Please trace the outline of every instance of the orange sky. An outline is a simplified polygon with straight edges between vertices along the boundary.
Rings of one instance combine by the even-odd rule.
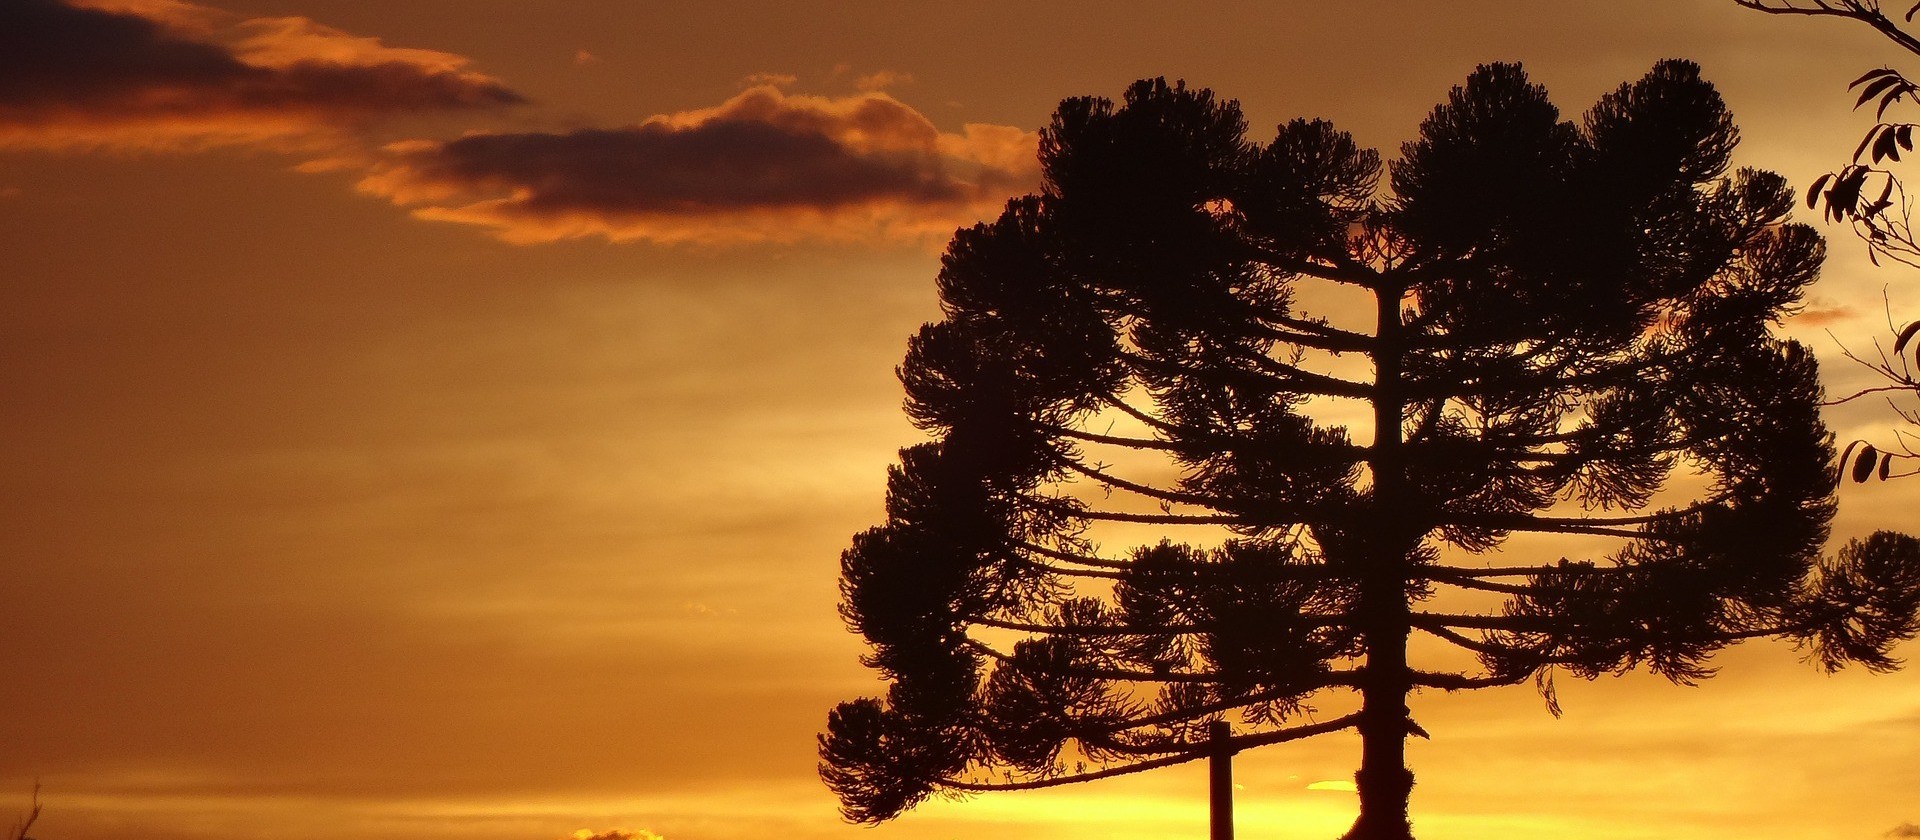
[[[0,823],[44,783],[43,839],[558,840],[581,830],[683,840],[1158,838],[1204,832],[1202,772],[1182,769],[1053,792],[935,802],[877,830],[846,826],[814,774],[813,738],[832,703],[876,690],[834,611],[838,551],[880,517],[884,468],[916,434],[901,415],[893,372],[911,330],[935,315],[932,278],[946,233],[1033,186],[1032,136],[1058,100],[1166,74],[1241,100],[1255,126],[1321,115],[1389,154],[1477,62],[1519,59],[1570,115],[1663,56],[1695,58],[1726,95],[1746,136],[1739,158],[1804,183],[1840,162],[1868,121],[1847,111],[1846,82],[1882,62],[1920,66],[1852,27],[1755,15],[1725,1],[1226,3],[1203,12],[1128,2],[913,4],[471,0],[0,0],[0,215],[7,301],[0,313]],[[1820,675],[1785,649],[1757,643],[1722,657],[1723,676],[1692,690],[1641,677],[1560,685],[1567,716],[1555,721],[1527,688],[1414,700],[1433,741],[1413,745],[1415,829],[1427,840],[1522,837],[1837,840],[1920,835],[1920,673]],[[1237,763],[1243,836],[1334,837],[1352,820],[1352,794],[1313,784],[1349,778],[1357,745],[1339,737],[1248,753]],[[1825,358],[1833,391],[1862,381],[1826,333],[1863,336],[1883,322],[1883,285],[1902,320],[1920,316],[1912,272],[1877,269],[1835,228],[1833,258],[1807,315],[1787,326]],[[1910,527],[1917,484],[1846,488],[1836,536]],[[1831,415],[1842,441],[1882,430],[1886,412],[1868,404]]]

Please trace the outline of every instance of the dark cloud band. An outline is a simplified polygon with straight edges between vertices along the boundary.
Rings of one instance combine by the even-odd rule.
[[[861,214],[878,227],[932,227],[945,234],[965,216],[1031,187],[1033,135],[1010,128],[974,126],[965,134],[942,133],[921,113],[881,93],[838,99],[786,95],[760,86],[710,110],[657,117],[634,127],[551,133],[476,134],[446,143],[411,144],[400,148],[361,185],[363,190],[422,207],[423,216],[492,226],[511,239],[535,241],[596,234],[616,239],[759,239],[795,225],[820,230]]]
[[[408,60],[406,50],[360,58],[299,57],[274,63],[255,62],[232,44],[199,39],[137,14],[93,8],[55,0],[8,0],[0,5],[0,139],[19,145],[68,145],[92,132],[115,131],[109,144],[142,142],[142,128],[177,139],[184,134],[256,136],[323,129],[328,122],[421,111],[499,107],[523,101],[518,94],[489,77],[458,69],[459,57],[432,54],[436,61]],[[310,38],[348,38],[344,34],[313,26]]]

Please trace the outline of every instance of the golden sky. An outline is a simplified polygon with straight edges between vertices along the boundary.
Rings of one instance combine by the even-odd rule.
[[[1242,101],[1258,134],[1293,116],[1327,117],[1388,155],[1478,62],[1520,60],[1569,115],[1665,56],[1699,60],[1740,119],[1743,164],[1780,170],[1799,186],[1840,163],[1870,121],[1848,111],[1847,81],[1883,63],[1920,67],[1861,28],[1756,15],[1725,0],[1137,3],[645,3],[632,0],[0,0],[0,789],[0,825],[43,783],[45,840],[557,840],[577,836],[721,840],[920,840],[1198,837],[1205,829],[1203,771],[1193,767],[1045,793],[935,802],[878,829],[847,826],[814,773],[814,737],[833,703],[877,689],[835,613],[837,556],[850,534],[880,521],[884,469],[917,434],[901,415],[894,371],[911,330],[936,315],[932,278],[945,236],[1035,185],[1033,135],[1062,96],[1117,93],[1141,76],[1179,77]],[[1764,642],[1721,657],[1722,676],[1694,689],[1640,677],[1566,684],[1558,721],[1527,688],[1414,699],[1432,741],[1413,745],[1415,827],[1423,839],[1830,840],[1920,836],[1920,672],[1824,675]],[[1334,837],[1351,821],[1355,741],[1340,736],[1248,753],[1236,765],[1243,836]],[[1914,272],[1874,268],[1839,228],[1831,260],[1807,312],[1787,325],[1826,360],[1831,391],[1866,381],[1829,335],[1865,337],[1893,318],[1920,317]],[[1844,489],[1836,536],[1913,526],[1913,481]],[[1842,440],[1885,432],[1885,408],[1864,404],[1830,416]]]

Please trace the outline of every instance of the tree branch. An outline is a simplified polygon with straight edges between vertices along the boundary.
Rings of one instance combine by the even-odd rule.
[[[1268,337],[1288,343],[1334,352],[1370,352],[1377,343],[1376,337],[1333,327],[1322,320],[1310,320],[1281,315],[1260,316],[1263,321],[1281,326],[1285,330],[1274,330]],[[1321,342],[1311,344],[1292,337],[1301,334],[1309,335]]]
[[[1172,525],[1258,525],[1236,515],[1141,514],[1099,510],[1083,507],[1077,507],[1052,500],[1023,495],[1019,499],[1019,503],[1034,509],[1065,516],[1101,521]]]
[[[974,792],[1032,790],[1115,777],[1184,763],[1208,757],[1223,748],[1210,743],[1192,746],[1192,751],[1117,767],[1040,779],[994,783],[969,782],[958,780],[942,780],[937,784],[948,789]],[[1355,713],[1327,721],[1228,739],[1224,746],[1225,751],[1231,753],[1256,747],[1296,740],[1352,727],[1358,722],[1359,715]]]
[[[1163,489],[1120,478],[1096,467],[1089,467],[1072,458],[1064,457],[1057,459],[1057,463],[1068,470],[1103,484],[1159,501],[1198,506],[1218,510],[1228,507],[1226,500],[1217,497],[1174,490]]]
[[[1193,451],[1196,447],[1190,443],[1182,443],[1158,439],[1137,438],[1089,432],[1056,425],[1047,425],[1040,427],[1048,433],[1086,442],[1105,444],[1138,450],[1155,450],[1177,452]]]
[[[993,618],[985,616],[969,616],[966,620],[973,624],[1001,629],[1064,636],[1093,638],[1118,637],[1172,636],[1213,632],[1214,628],[1208,625],[1172,624],[1146,628],[1118,626],[1037,623]],[[1332,627],[1350,625],[1354,619],[1350,615],[1311,615],[1301,614],[1296,616],[1305,624],[1315,627]]]
[[[1504,677],[1491,676],[1477,677],[1469,677],[1461,674],[1414,671],[1412,684],[1421,687],[1437,688],[1449,691],[1467,690],[1500,686],[1515,685],[1525,681],[1526,676]]]
[[[1789,3],[1777,6],[1768,5],[1762,0],[1733,0],[1737,5],[1760,12],[1777,15],[1826,16],[1857,20],[1867,24],[1905,50],[1916,55],[1920,55],[1920,40],[1901,28],[1877,9],[1870,9],[1855,0],[1841,0],[1838,7],[1830,5],[1824,0],[1815,0],[1813,7],[1794,6]]]
[[[1065,669],[1047,669],[1047,673],[1103,680],[1148,683],[1179,683],[1216,684],[1250,681],[1243,675],[1227,675],[1199,672],[1167,672],[1141,671],[1126,669],[1073,666]],[[1284,687],[1290,693],[1306,693],[1327,688],[1357,686],[1361,672],[1352,670],[1327,671],[1316,679]],[[977,653],[1002,663],[1016,663],[1014,657],[971,637],[964,637],[962,644]]]

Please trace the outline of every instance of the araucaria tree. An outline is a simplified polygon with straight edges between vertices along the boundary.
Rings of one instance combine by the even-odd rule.
[[[1737,133],[1722,101],[1693,64],[1672,60],[1604,98],[1575,126],[1513,64],[1483,66],[1436,108],[1390,166],[1323,121],[1294,120],[1265,145],[1249,142],[1238,105],[1183,85],[1143,80],[1118,105],[1096,97],[1065,100],[1041,141],[1045,192],[1012,201],[1000,219],[956,234],[937,280],[946,318],[913,336],[901,373],[910,417],[935,440],[905,449],[889,476],[886,524],[857,535],[842,559],[844,620],[873,646],[868,662],[892,682],[886,697],[840,704],[820,740],[823,776],[853,821],[883,822],[935,793],[1039,788],[1165,766],[1208,755],[1207,724],[1228,720],[1231,751],[1350,728],[1360,733],[1359,816],[1348,838],[1410,838],[1405,739],[1422,731],[1407,705],[1414,694],[1536,682],[1550,696],[1554,672],[1584,677],[1644,668],[1683,684],[1710,676],[1712,655],[1742,638],[1789,638],[1821,666],[1894,667],[1889,647],[1914,635],[1920,596],[1920,541],[1881,533],[1823,558],[1836,478],[1813,356],[1769,332],[1818,272],[1824,245],[1810,228],[1785,222],[1793,196],[1776,174],[1728,168]],[[1130,549],[1103,550],[1101,543],[1151,527],[1167,535]],[[1513,561],[1513,534],[1555,552]]]

